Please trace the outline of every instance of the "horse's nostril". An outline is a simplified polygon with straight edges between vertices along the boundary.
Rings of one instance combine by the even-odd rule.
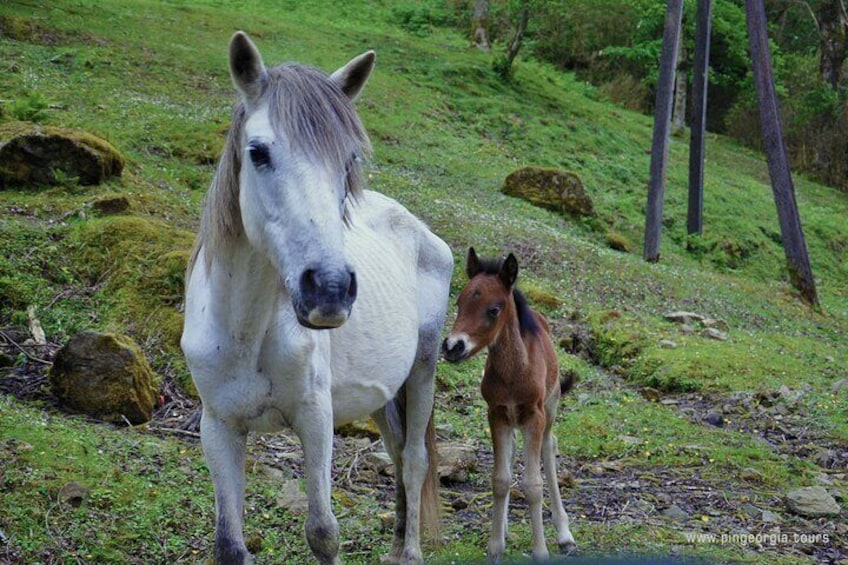
[[[303,274],[301,280],[301,287],[302,291],[306,294],[312,294],[316,292],[318,286],[316,276],[316,271],[312,269],[307,269]]]
[[[357,281],[356,276],[354,272],[350,272],[350,280],[347,292],[347,296],[350,300],[354,300],[357,295]]]

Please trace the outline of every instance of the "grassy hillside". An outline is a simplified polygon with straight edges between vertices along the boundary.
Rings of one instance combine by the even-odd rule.
[[[0,322],[5,352],[18,356],[0,374],[6,382],[46,371],[46,365],[14,348],[10,336],[27,327],[27,306],[34,305],[51,343],[61,344],[81,329],[114,329],[135,337],[169,390],[192,387],[180,351],[182,270],[235,98],[227,72],[227,42],[237,28],[251,33],[268,64],[294,59],[331,71],[367,48],[378,51],[377,69],[357,106],[375,147],[370,186],[401,201],[450,244],[456,255],[454,294],[464,285],[462,263],[469,244],[485,255],[516,253],[521,267],[520,286],[580,356],[561,351],[562,364],[582,379],[566,401],[557,424],[566,506],[583,553],[684,554],[731,562],[794,563],[845,559],[848,419],[848,361],[848,195],[796,177],[797,198],[822,307],[818,312],[802,304],[788,283],[764,157],[715,135],[707,140],[704,236],[691,239],[685,230],[688,139],[674,138],[670,153],[661,262],[649,265],[640,259],[652,119],[613,106],[587,85],[536,62],[518,60],[513,83],[502,83],[491,70],[489,59],[451,29],[437,27],[429,3],[284,1],[10,1],[0,6],[0,121],[27,120],[87,130],[108,140],[129,160],[122,177],[97,187],[79,187],[72,179],[53,189],[0,191]],[[211,485],[195,437],[164,433],[162,424],[122,431],[56,411],[45,388],[22,399],[0,394],[0,562],[161,563],[198,562],[210,554],[213,521]],[[439,365],[438,418],[445,439],[477,446],[484,460],[465,485],[448,485],[442,497],[452,508],[446,522],[446,545],[429,548],[432,562],[470,562],[484,557],[489,508],[485,406],[477,391],[481,359],[462,366]],[[247,535],[264,540],[255,547],[258,563],[308,563],[302,518],[278,507],[279,469],[298,465],[298,451],[264,435],[252,442]],[[503,177],[524,164],[565,168],[580,175],[599,215],[594,221],[574,222],[499,193]],[[390,498],[349,481],[355,460],[336,462],[344,482],[336,497],[347,563],[374,563],[391,537],[383,519]],[[789,488],[824,484],[844,507],[836,519],[806,520],[788,513],[781,498]],[[809,542],[789,537],[756,553],[748,543],[693,542],[687,534],[775,533],[828,535]],[[663,313],[685,309],[725,322],[728,341],[711,340],[664,320]],[[510,557],[529,549],[529,528],[519,498],[512,515]],[[89,500],[77,509],[58,502],[61,487],[77,480],[92,490]],[[129,213],[98,218],[91,203],[117,195],[130,199]],[[605,242],[611,232],[631,242],[632,253],[613,251]],[[671,504],[683,508],[687,518],[675,521],[662,513]],[[722,427],[705,423],[708,412],[723,413]],[[766,521],[753,510],[774,512],[777,522]],[[283,457],[269,462],[268,449]]]

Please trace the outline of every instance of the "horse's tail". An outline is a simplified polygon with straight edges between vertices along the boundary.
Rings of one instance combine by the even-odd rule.
[[[440,503],[438,491],[439,478],[438,473],[438,457],[436,445],[436,437],[434,419],[435,407],[430,416],[425,434],[425,445],[427,453],[428,467],[424,482],[422,487],[420,512],[422,528],[430,540],[438,542],[440,538]]]
[[[574,386],[578,380],[578,376],[576,372],[572,370],[566,370],[564,374],[561,375],[560,382],[560,388],[561,394],[565,394],[572,390]]]

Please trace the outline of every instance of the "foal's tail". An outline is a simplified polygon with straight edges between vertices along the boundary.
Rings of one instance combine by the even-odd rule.
[[[564,374],[561,375],[560,382],[560,388],[561,394],[565,394],[572,390],[579,378],[576,372],[572,370],[566,370]]]

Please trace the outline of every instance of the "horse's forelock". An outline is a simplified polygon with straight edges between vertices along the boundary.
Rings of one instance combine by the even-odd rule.
[[[364,184],[361,162],[369,158],[371,151],[370,141],[349,97],[321,71],[313,68],[289,63],[269,70],[268,94],[271,111],[271,128],[284,134],[297,152],[333,169],[348,168],[349,174],[347,190],[354,197],[360,193]]]
[[[271,127],[285,135],[298,152],[332,168],[347,168],[346,190],[349,198],[355,200],[365,186],[364,163],[370,158],[371,150],[370,140],[349,98],[322,72],[314,68],[288,63],[268,70],[268,81],[261,97],[269,102]],[[201,227],[189,265],[189,273],[193,267],[201,246],[205,246],[207,267],[211,259],[211,251],[225,245],[227,241],[243,232],[239,202],[239,180],[243,145],[242,132],[249,113],[242,101],[234,106],[231,124],[217,169],[207,196]]]

